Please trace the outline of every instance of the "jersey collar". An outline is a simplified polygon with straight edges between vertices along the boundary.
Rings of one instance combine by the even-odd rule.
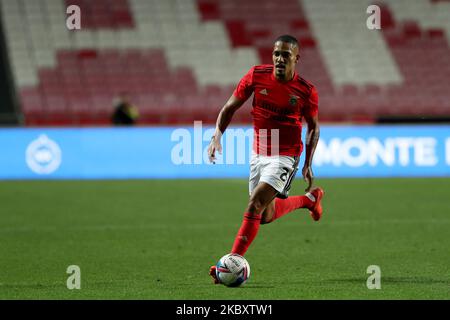
[[[276,81],[280,83],[291,83],[289,82],[296,80],[298,77],[298,75],[297,71],[294,71],[294,74],[292,79],[288,81],[284,82],[280,81],[276,78],[274,74],[274,69],[271,74],[271,79]]]

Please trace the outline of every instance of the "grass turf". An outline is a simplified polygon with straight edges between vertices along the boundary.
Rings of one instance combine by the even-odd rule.
[[[313,222],[304,209],[289,214],[271,224],[263,225],[246,256],[251,266],[252,273],[249,282],[239,289],[213,285],[208,275],[209,267],[230,250],[247,202],[247,180],[164,180],[106,181],[20,181],[0,182],[1,223],[0,228],[0,299],[449,299],[450,271],[450,220],[449,179],[323,179],[316,182],[326,190],[323,204],[325,212],[321,222]],[[68,265],[78,265],[81,269],[81,290],[67,290]],[[367,290],[368,265],[378,265],[381,269],[381,290]],[[302,183],[297,179],[290,194],[302,194]]]

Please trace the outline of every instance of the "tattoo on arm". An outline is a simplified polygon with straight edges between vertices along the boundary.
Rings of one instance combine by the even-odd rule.
[[[308,134],[306,144],[306,148],[305,165],[310,166],[311,166],[314,153],[318,142],[320,137],[320,130],[318,125],[316,125],[312,128],[311,129],[308,125]]]
[[[320,135],[320,131],[317,129],[314,130],[313,129],[309,135],[308,134],[307,141],[307,146],[316,146],[318,142]]]

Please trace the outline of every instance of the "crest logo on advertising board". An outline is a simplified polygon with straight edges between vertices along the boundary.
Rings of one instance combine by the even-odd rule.
[[[26,161],[29,168],[34,172],[41,175],[50,174],[57,170],[61,164],[61,150],[58,144],[54,141],[49,138],[44,133],[35,140],[30,143],[27,148],[26,153]]]

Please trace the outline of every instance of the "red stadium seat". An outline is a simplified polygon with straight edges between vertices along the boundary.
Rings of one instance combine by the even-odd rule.
[[[49,124],[55,123],[90,124],[108,124],[112,98],[122,92],[128,92],[142,113],[141,123],[172,123],[191,122],[198,119],[214,123],[218,112],[233,92],[238,80],[233,84],[217,84],[202,78],[202,73],[197,70],[194,63],[189,66],[180,64],[187,46],[202,39],[186,39],[186,43],[171,43],[170,33],[176,31],[180,20],[197,18],[182,10],[164,11],[165,6],[158,7],[159,12],[144,2],[136,2],[142,10],[148,10],[149,18],[147,28],[151,31],[152,14],[175,18],[172,23],[154,33],[162,38],[150,44],[128,46],[123,31],[138,30],[130,1],[124,0],[65,0],[65,5],[78,4],[83,10],[82,22],[84,30],[94,30],[93,40],[103,32],[111,37],[106,45],[93,48],[87,45],[78,45],[70,35],[68,44],[54,47],[59,48],[53,56],[55,65],[33,61],[29,64],[36,67],[38,81],[32,85],[19,85],[18,90],[22,108],[28,123]],[[387,1],[378,1],[382,11],[382,35],[402,78],[399,84],[357,82],[350,78],[349,84],[341,86],[339,81],[333,81],[333,74],[326,61],[316,30],[312,30],[312,16],[303,8],[304,2],[297,0],[287,0],[280,3],[269,0],[197,0],[197,10],[200,17],[199,25],[192,23],[194,29],[222,34],[222,28],[207,28],[216,26],[217,21],[224,29],[233,59],[240,49],[253,49],[261,63],[272,63],[273,39],[280,34],[291,34],[299,39],[301,46],[301,59],[298,69],[301,75],[316,85],[320,96],[321,119],[332,121],[361,121],[387,114],[436,115],[449,114],[450,89],[449,84],[450,72],[448,36],[442,28],[424,28],[423,24],[413,16],[407,19],[399,19],[391,10],[392,4]],[[207,60],[207,54],[199,57],[199,61],[213,65],[222,73],[226,73],[234,61]],[[235,121],[250,122],[251,100],[236,114]],[[251,66],[242,67],[242,77]],[[112,39],[123,39],[115,44]],[[20,53],[22,58],[28,54]],[[148,36],[143,32],[139,36]],[[25,16],[21,21],[28,21]]]

